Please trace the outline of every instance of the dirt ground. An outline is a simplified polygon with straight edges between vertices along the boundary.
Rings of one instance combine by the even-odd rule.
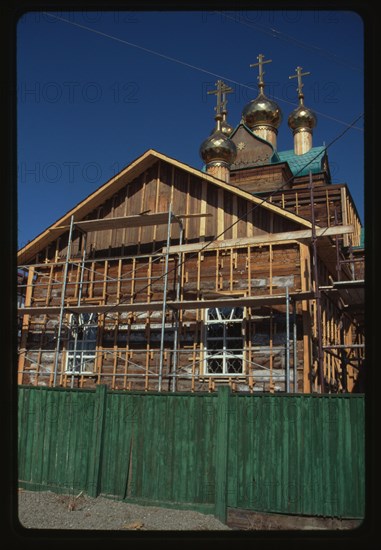
[[[211,531],[230,530],[230,528],[219,521],[212,515],[186,510],[179,510],[150,506],[141,506],[100,496],[94,499],[83,494],[73,495],[57,494],[49,491],[37,492],[18,490],[18,519],[23,527],[35,529],[57,529],[106,530],[156,531],[160,530],[181,531]]]
[[[25,529],[54,530],[75,530],[92,531],[96,530],[127,531],[181,531],[185,532],[206,531],[270,531],[289,530],[293,531],[318,530],[349,530],[358,528],[361,524],[361,520],[343,520],[331,518],[303,517],[260,513],[248,510],[228,509],[227,520],[228,525],[223,524],[212,515],[189,510],[180,510],[169,508],[139,505],[101,496],[92,498],[82,493],[75,495],[68,495],[45,491],[30,491],[18,489],[18,520]]]

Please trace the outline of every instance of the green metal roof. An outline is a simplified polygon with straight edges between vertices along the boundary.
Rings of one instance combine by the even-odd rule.
[[[322,159],[325,153],[325,147],[323,146],[311,148],[308,152],[301,155],[295,155],[294,150],[278,151],[278,156],[281,162],[287,162],[294,176],[302,176],[307,175],[311,171],[313,174],[322,172]]]
[[[279,151],[273,150],[273,154],[268,164],[277,164],[287,162],[293,175],[296,176],[303,176],[308,175],[310,171],[314,174],[321,173],[322,171],[322,160],[325,154],[325,146],[312,147],[307,153],[300,155],[296,155],[293,150]],[[239,126],[243,126],[249,133],[254,135],[250,129],[241,123],[234,131],[232,135],[236,132]],[[268,144],[273,147],[271,143],[256,135],[256,139]],[[204,164],[201,171],[206,172],[206,168]]]

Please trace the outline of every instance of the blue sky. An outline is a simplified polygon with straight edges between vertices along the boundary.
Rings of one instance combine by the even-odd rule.
[[[152,148],[197,168],[203,166],[197,150],[214,126],[214,97],[207,94],[219,77],[233,87],[236,93],[228,95],[228,120],[234,127],[239,123],[243,106],[257,95],[256,80],[257,70],[249,67],[260,52],[273,62],[264,66],[267,95],[277,101],[283,112],[283,122],[278,133],[278,150],[293,149],[293,138],[286,119],[297,103],[296,80],[288,80],[298,65],[312,74],[304,79],[305,103],[317,113],[318,121],[313,140],[315,146],[328,144],[340,134],[364,111],[363,84],[363,26],[361,18],[355,12],[335,11],[259,11],[238,10],[217,12],[53,12],[59,19],[37,12],[25,14],[18,22],[17,62],[18,224],[18,244],[24,245],[146,150]],[[347,183],[364,223],[364,143],[363,118],[328,150],[333,183]]]

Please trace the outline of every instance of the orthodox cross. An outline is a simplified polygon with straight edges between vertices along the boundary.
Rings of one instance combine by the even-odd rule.
[[[222,113],[225,113],[226,116],[226,110],[227,100],[226,95],[229,93],[234,93],[234,92],[233,88],[230,87],[223,83],[224,85],[222,92]]]
[[[226,85],[222,80],[218,80],[215,84],[217,89],[206,92],[209,94],[213,94],[217,95],[217,104],[215,110],[217,115],[221,115],[226,109],[226,105],[227,101],[226,98],[226,94],[233,92],[233,89]]]
[[[251,68],[259,66],[259,74],[257,78],[259,91],[261,93],[263,93],[264,87],[264,82],[263,77],[265,73],[263,70],[263,65],[272,62],[272,60],[269,60],[263,61],[264,57],[264,55],[262,54],[257,55],[258,63],[252,64],[250,66]]]
[[[298,95],[299,99],[303,99],[304,95],[302,89],[304,85],[302,82],[302,76],[310,75],[311,73],[310,72],[306,72],[302,73],[302,67],[298,66],[295,70],[297,74],[290,76],[289,75],[289,79],[297,78],[298,80],[298,88],[297,86]]]

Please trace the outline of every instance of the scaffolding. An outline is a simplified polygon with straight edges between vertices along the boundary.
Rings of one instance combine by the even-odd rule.
[[[182,266],[184,262],[182,249],[184,234],[183,220],[187,218],[204,217],[209,214],[190,214],[179,216],[172,211],[172,204],[167,212],[121,217],[76,221],[72,215],[69,226],[56,227],[54,231],[68,230],[68,241],[64,261],[49,264],[63,267],[63,280],[52,280],[50,284],[61,288],[60,304],[55,306],[43,305],[28,305],[28,300],[19,300],[19,312],[21,316],[40,315],[58,315],[52,385],[56,387],[59,371],[59,366],[66,315],[71,314],[78,320],[80,314],[94,314],[150,312],[161,312],[160,327],[160,343],[158,353],[158,372],[149,373],[158,378],[158,392],[163,391],[163,376],[165,356],[165,335],[168,330],[172,331],[173,341],[171,371],[169,375],[170,390],[176,392],[178,377],[189,378],[195,375],[187,373],[189,365],[178,369],[180,354],[190,352],[179,348],[180,334],[180,319],[183,311],[223,307],[245,307],[253,309],[280,305],[285,307],[286,330],[284,348],[285,359],[284,382],[286,392],[298,393],[297,323],[297,301],[304,301],[316,303],[317,323],[317,372],[321,392],[325,392],[324,354],[329,354],[340,360],[344,371],[347,365],[358,367],[363,360],[364,343],[348,343],[342,340],[337,344],[325,344],[322,332],[321,295],[339,295],[343,305],[343,314],[349,314],[363,305],[364,280],[355,280],[352,266],[356,259],[351,256],[349,260],[340,256],[340,245],[336,234],[335,247],[338,280],[327,286],[320,285],[317,264],[319,238],[314,216],[314,190],[310,175],[310,189],[312,222],[311,255],[313,262],[313,277],[314,285],[311,290],[290,292],[286,285],[285,294],[257,295],[253,296],[241,295],[233,297],[222,293],[211,298],[187,300],[181,298]],[[156,261],[164,262],[164,273],[159,277],[143,277],[151,287],[154,279],[163,279],[163,298],[159,301],[134,301],[98,304],[83,302],[84,275],[87,269],[87,234],[91,231],[100,231],[150,226],[166,225],[166,246],[148,255]],[[19,266],[20,274],[20,288],[25,288],[27,297],[33,286],[34,270],[47,264]],[[171,257],[176,255],[174,300],[168,298],[169,264]],[[80,259],[72,257],[72,243],[75,229],[82,233],[82,253]],[[126,350],[113,347],[112,351],[106,350],[96,351],[101,356],[109,353],[124,354],[126,364],[134,364]],[[268,370],[271,382],[275,375],[273,370],[251,360],[246,360],[250,369],[258,368]],[[75,285],[77,289],[76,303],[68,303],[67,290],[70,285]],[[77,267],[79,279],[73,282],[68,281],[69,268],[72,264]],[[179,226],[178,245],[171,247],[173,223]],[[341,280],[342,271],[349,268],[353,279]],[[193,368],[204,361],[202,352],[196,361],[193,348]],[[75,365],[78,341],[74,336],[73,365]],[[129,377],[127,372],[103,375],[114,377]],[[154,354],[154,350],[148,344],[145,350],[147,354]],[[72,387],[76,374],[74,368],[70,376]],[[27,352],[24,340],[21,344],[21,354]],[[171,324],[166,323],[167,313],[172,315]],[[148,257],[143,254],[134,256],[135,260]],[[119,284],[121,277],[111,279]],[[26,373],[22,368],[20,374]]]
[[[317,327],[317,373],[322,394],[327,386],[323,363],[325,354],[329,354],[335,358],[340,360],[343,373],[343,389],[347,391],[346,380],[346,369],[348,364],[360,371],[360,366],[364,360],[365,343],[345,343],[343,330],[340,330],[340,342],[336,344],[325,344],[322,331],[321,296],[323,292],[330,297],[332,292],[340,299],[342,310],[342,315],[359,314],[360,322],[363,323],[364,305],[364,289],[365,283],[364,279],[355,279],[355,271],[354,266],[355,262],[364,262],[364,257],[354,259],[352,244],[349,236],[349,258],[342,258],[338,235],[335,236],[336,273],[337,281],[333,281],[329,286],[320,284],[318,270],[318,241],[315,217],[314,196],[314,188],[311,170],[309,176],[309,185],[311,208],[312,238],[311,243],[313,266],[314,298],[316,305]],[[345,274],[349,279],[341,280],[342,270],[349,266],[350,272]],[[355,358],[350,358],[353,351],[358,352]],[[338,220],[337,212],[335,208],[335,226]],[[341,354],[333,353],[340,350]]]

